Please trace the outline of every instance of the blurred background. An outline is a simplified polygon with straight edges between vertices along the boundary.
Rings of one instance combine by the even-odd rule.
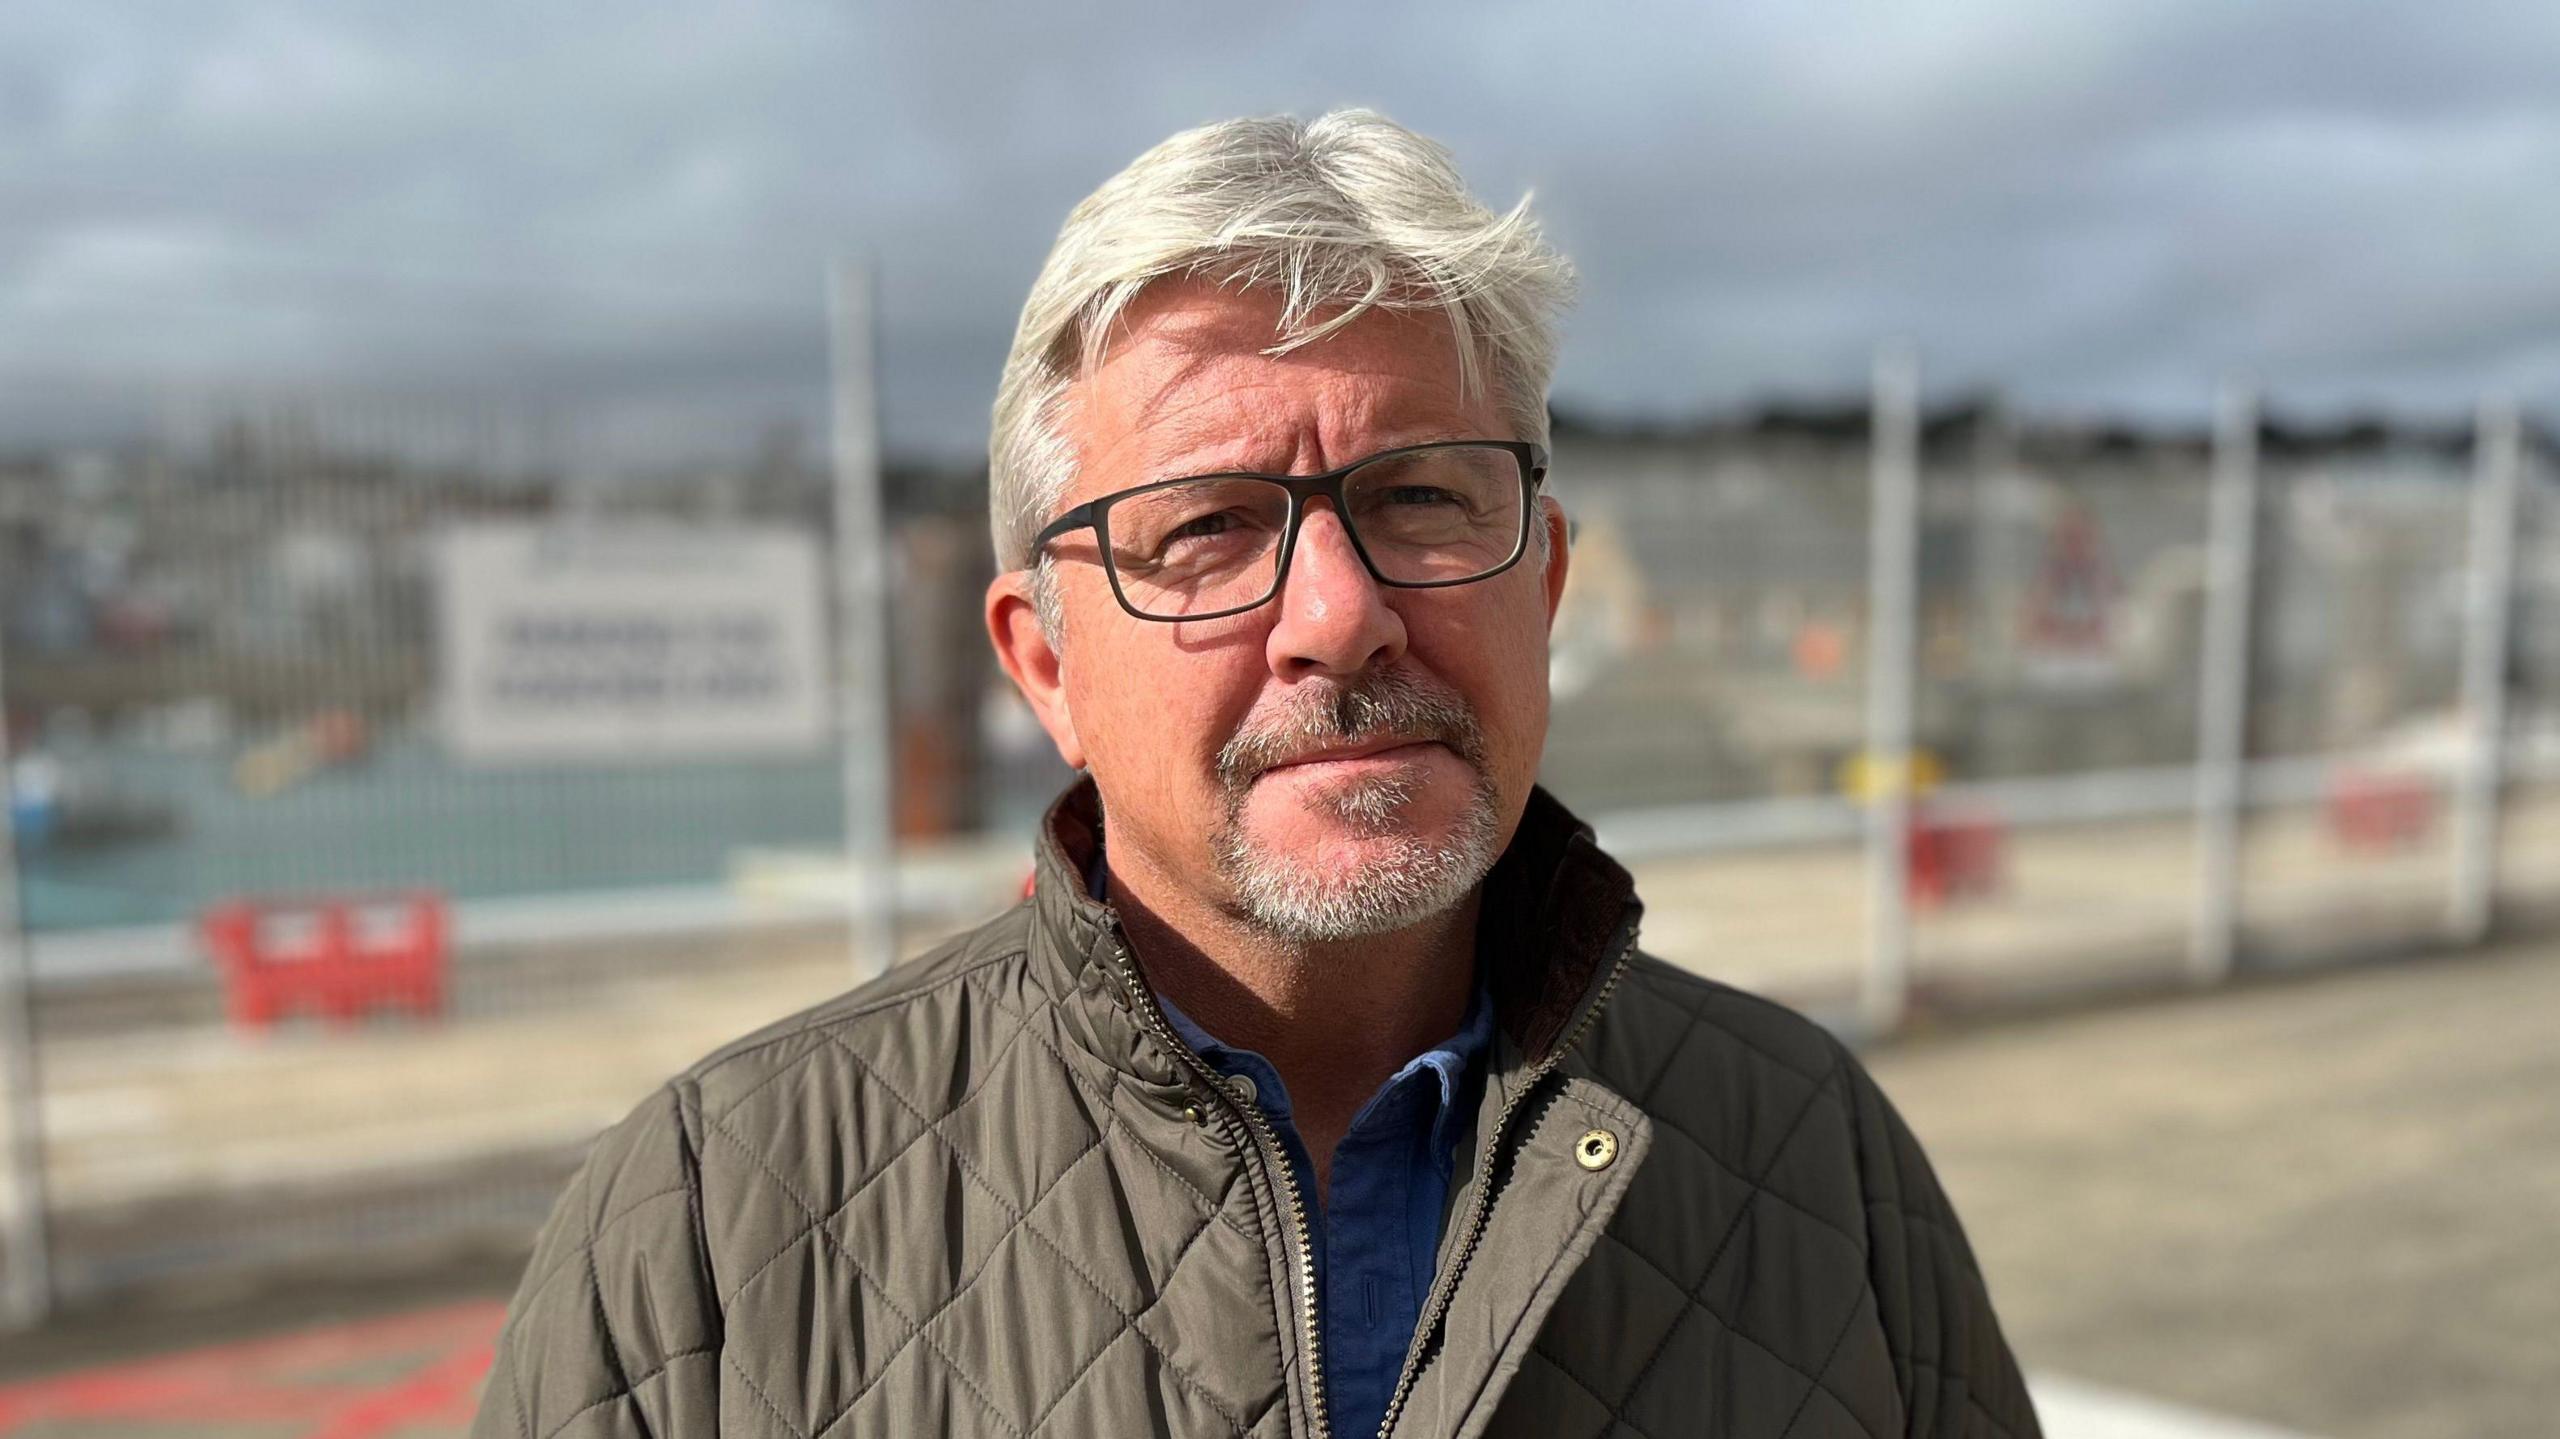
[[[458,1434],[529,1237],[588,1140],[667,1075],[730,1037],[859,982],[1018,893],[1035,818],[1067,776],[984,645],[984,419],[1019,302],[1069,205],[1169,132],[1230,115],[1369,104],[1446,143],[1489,203],[1529,192],[1584,279],[1555,388],[1554,489],[1577,525],[1545,779],[1637,872],[1655,953],[1803,1007],[1859,1041],[1940,1162],[2056,1435],[2549,1435],[2560,1402],[2560,185],[2560,10],[2532,5],[1309,6],[1259,14],[1135,5],[993,15],[932,7],[29,3],[0,9],[0,653],[9,821],[0,844],[1,1434]]]

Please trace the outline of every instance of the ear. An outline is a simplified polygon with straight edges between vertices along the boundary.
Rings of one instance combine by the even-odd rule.
[[[998,574],[990,584],[985,597],[985,623],[1000,666],[1025,699],[1068,767],[1084,769],[1086,758],[1076,734],[1064,688],[1062,658],[1043,633],[1030,592],[1032,572],[1026,569]]]
[[[1541,495],[1539,499],[1541,523],[1546,526],[1549,541],[1548,558],[1544,578],[1546,613],[1550,633],[1565,588],[1569,563],[1569,528],[1566,516],[1559,502],[1552,497]]]

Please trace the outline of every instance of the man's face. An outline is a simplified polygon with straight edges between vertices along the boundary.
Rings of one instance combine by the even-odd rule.
[[[1113,598],[1089,529],[1052,542],[1063,624],[1053,652],[1022,601],[1026,576],[1004,575],[990,591],[989,622],[1004,660],[1070,763],[1089,768],[1102,792],[1115,870],[1134,865],[1206,902],[1295,939],[1336,939],[1402,927],[1461,899],[1511,837],[1533,782],[1547,722],[1547,636],[1565,570],[1560,511],[1543,501],[1532,521],[1549,527],[1553,559],[1542,567],[1534,545],[1519,565],[1489,580],[1437,590],[1382,587],[1365,570],[1329,501],[1307,509],[1283,590],[1260,608],[1221,619],[1160,624],[1131,617]],[[1440,317],[1371,312],[1323,341],[1271,358],[1277,300],[1167,283],[1134,302],[1098,370],[1071,390],[1065,432],[1079,459],[1077,484],[1057,510],[1136,484],[1214,471],[1316,474],[1391,447],[1448,439],[1511,439],[1490,396],[1462,399],[1451,331]]]

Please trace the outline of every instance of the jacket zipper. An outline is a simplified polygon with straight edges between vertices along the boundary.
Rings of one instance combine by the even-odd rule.
[[[1308,1390],[1314,1439],[1330,1439],[1331,1430],[1325,1400],[1320,1328],[1317,1321],[1318,1292],[1305,1199],[1284,1148],[1259,1107],[1238,1102],[1224,1082],[1199,1059],[1163,1017],[1153,995],[1138,975],[1126,946],[1115,942],[1112,954],[1124,987],[1128,990],[1142,1024],[1154,1038],[1219,1097],[1216,1102],[1239,1116],[1277,1176],[1289,1211],[1300,1300],[1301,1340],[1307,1363]]]
[[[1240,1103],[1216,1074],[1174,1032],[1138,973],[1125,944],[1113,943],[1114,965],[1144,1028],[1244,1122],[1279,1180],[1289,1211],[1300,1299],[1298,1307],[1314,1439],[1330,1439],[1331,1430],[1325,1398],[1317,1286],[1305,1200],[1283,1146],[1258,1107]],[[1378,1431],[1378,1439],[1387,1439],[1409,1396],[1427,1339],[1441,1319],[1480,1237],[1491,1204],[1490,1156],[1497,1154],[1509,1124],[1529,1094],[1579,1042],[1612,997],[1625,972],[1637,937],[1631,922],[1617,946],[1602,987],[1573,1030],[1525,1075],[1497,1114],[1483,1172],[1452,1262],[1434,1283]]]
[[[1627,968],[1636,938],[1636,926],[1630,923],[1615,951],[1610,970],[1600,990],[1570,1035],[1552,1047],[1512,1090],[1497,1115],[1476,1190],[1453,1259],[1435,1281],[1417,1325],[1402,1368],[1383,1415],[1377,1439],[1388,1439],[1409,1396],[1429,1337],[1445,1315],[1445,1311],[1480,1238],[1492,1199],[1491,1171],[1511,1121],[1530,1093],[1575,1047],[1613,995]]]

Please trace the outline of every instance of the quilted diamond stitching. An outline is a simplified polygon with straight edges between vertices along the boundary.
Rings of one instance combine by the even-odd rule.
[[[631,1380],[628,1385],[582,1406],[568,1415],[546,1432],[543,1439],[555,1439],[579,1419],[596,1408],[625,1399],[635,1400],[640,1388],[668,1371],[680,1360],[713,1355],[718,1351],[709,1345],[678,1351],[665,1357],[658,1365]]]
[[[1200,1226],[1184,1244],[1184,1255],[1211,1224],[1223,1224],[1238,1237],[1259,1243],[1259,1236],[1227,1213],[1233,1193],[1233,1179],[1226,1191],[1214,1198],[1203,1192],[1147,1145],[1139,1144],[1136,1152],[1180,1189],[1192,1195],[1205,1206]],[[1034,1031],[1033,1038],[1051,1051],[1074,1084],[1117,1116],[1116,1101],[1122,1089],[1121,1077],[1115,1070],[1110,1077],[1110,1088],[1107,1094],[1097,1093],[1092,1085],[1076,1072],[1047,1036]],[[1176,1364],[1153,1337],[1139,1329],[1139,1336],[1165,1365],[1198,1393],[1200,1382],[1195,1375]],[[1254,1432],[1278,1408],[1287,1391],[1285,1384],[1251,1421],[1239,1426],[1244,1433]],[[1204,1401],[1224,1415],[1224,1410],[1203,1394]],[[1174,1269],[1168,1269],[1165,1284],[1169,1287]]]
[[[1173,1168],[1150,1147],[1140,1143],[1137,1153],[1173,1183],[1199,1200],[1203,1207],[1204,1223],[1223,1224],[1240,1238],[1259,1243],[1261,1237],[1230,1216],[1227,1209],[1232,1190],[1213,1199]],[[1122,1087],[1121,1075],[1115,1070],[1109,1074],[1110,1089],[1107,1095],[1096,1090],[1095,1086],[1082,1075],[1048,1036],[1035,1030],[1032,1038],[1049,1051],[1070,1080],[1091,1099],[1116,1113],[1114,1103]],[[1140,1337],[1171,1370],[1186,1381],[1186,1386],[1199,1393],[1197,1378],[1177,1365],[1153,1338],[1140,1331]],[[1246,1434],[1253,1432],[1278,1409],[1287,1391],[1285,1385],[1250,1423],[1240,1426]],[[1207,1395],[1202,1394],[1203,1400],[1219,1408]]]
[[[1848,1311],[1809,1380],[1808,1386],[1788,1420],[1780,1429],[1778,1439],[1785,1439],[1793,1433],[1817,1391],[1828,1393],[1857,1424],[1862,1433],[1871,1433],[1844,1398],[1824,1384],[1820,1376],[1827,1372],[1861,1311],[1863,1294],[1854,1294],[1851,1299]]]
[[[1115,1074],[1111,1089],[1098,1099],[1109,1116],[1092,1146],[1079,1154],[1032,1204],[1019,1210],[971,1164],[962,1148],[941,1131],[940,1126],[958,1106],[926,1122],[926,1131],[940,1141],[957,1166],[1001,1208],[1008,1218],[1007,1237],[1017,1230],[1025,1231],[1046,1247],[1128,1325],[1132,1318],[1082,1264],[1030,1221],[1031,1215],[1088,1156],[1106,1147],[1109,1134],[1120,1126],[1119,1081]],[[1193,1393],[1241,1433],[1243,1424],[1210,1396],[1197,1376],[1177,1365],[1153,1339],[1141,1333],[1140,1337]],[[912,1114],[922,1117],[920,1110],[847,1045],[829,1036],[866,1075]],[[1204,1229],[1210,1219],[1204,1215],[1199,1222]],[[936,1313],[950,1306],[947,1301]]]
[[[753,1044],[723,1054],[696,1073],[697,1084],[712,1073],[787,1043],[851,1024],[870,1015],[910,1005],[950,987],[967,984],[1000,967],[1025,958],[1025,952],[1017,949],[975,961],[929,984],[896,992],[840,1012],[818,1014],[795,1027]],[[780,1078],[794,1071],[794,1062],[781,1062],[750,1088],[733,1097],[721,1112],[725,1117]],[[1019,1013],[1006,1008],[987,994],[991,1007],[1020,1019]]]
[[[975,1381],[959,1369],[924,1332],[952,1306],[965,1296],[986,1273],[1014,1230],[1021,1227],[1022,1219],[1014,1219],[974,1271],[917,1324],[915,1332],[902,1341],[882,1362],[879,1371],[832,1416],[813,1433],[821,1435],[833,1429],[878,1385],[898,1358],[920,1338],[987,1406],[1008,1429],[1015,1428],[980,1391]],[[1104,1137],[1119,1121],[1114,1113],[1094,1142],[1078,1154],[1022,1213],[1026,1219],[1084,1162],[1103,1148]],[[822,1225],[812,1227],[852,1263],[852,1257],[835,1236]],[[864,1273],[856,1263],[857,1274]]]
[[[1084,1378],[1114,1349],[1125,1339],[1135,1336],[1136,1332],[1132,1325],[1122,1325],[1078,1368],[1076,1372],[1040,1412],[1024,1433],[1025,1439],[1035,1439],[1080,1386]],[[1208,1232],[1205,1226],[1194,1235]]]
[[[1136,1327],[1137,1315],[1123,1308],[1065,1249],[1034,1225],[1026,1222],[1019,1227],[1041,1243],[1100,1298],[1121,1319],[1123,1328],[1135,1333],[1177,1379],[1205,1405],[1227,1422],[1240,1435],[1245,1427],[1241,1419],[1215,1398],[1197,1376],[1174,1361],[1155,1339]],[[1190,1246],[1209,1226],[1204,1222],[1194,1230],[1192,1239],[1185,1241],[1184,1252],[1188,1253]],[[1138,1313],[1153,1309],[1152,1302]]]
[[[785,1246],[786,1250],[813,1236],[824,1241],[851,1269],[857,1281],[868,1284],[891,1314],[910,1327],[910,1331],[883,1361],[874,1376],[835,1417],[839,1420],[862,1395],[877,1386],[900,1356],[921,1339],[928,1354],[940,1360],[962,1386],[1008,1428],[1012,1427],[973,1378],[960,1368],[924,1331],[932,1316],[921,1324],[904,1312],[887,1290],[821,1221],[814,1206],[772,1168],[763,1155],[728,1128],[724,1120],[709,1121],[711,1130],[738,1146],[764,1175],[802,1210],[809,1220],[802,1232]],[[743,1376],[745,1372],[731,1355],[729,1365]],[[823,1433],[836,1421],[832,1419],[813,1433]],[[784,1420],[794,1433],[802,1432]],[[773,1407],[770,1399],[766,1398],[767,1407]]]
[[[527,1289],[520,1280],[518,1297],[510,1303],[508,1314],[500,1332],[501,1343],[513,1334],[534,1302],[562,1272],[570,1272],[573,1265],[583,1265],[588,1251],[608,1226],[597,1225],[575,1246],[555,1259],[551,1266]],[[586,1195],[594,1181],[591,1164],[581,1163],[553,1205],[553,1214],[566,1214],[584,1211],[588,1206]],[[532,1439],[530,1428],[524,1428],[525,1439]]]
[[[1689,1297],[1681,1310],[1684,1319],[1691,1309],[1704,1315],[1733,1337],[1749,1345],[1776,1364],[1830,1394],[1846,1408],[1850,1408],[1845,1397],[1829,1387],[1814,1373],[1791,1361],[1754,1336],[1745,1328],[1719,1312],[1700,1296]],[[1612,1233],[1604,1233],[1604,1238],[1676,1287],[1679,1282],[1661,1266],[1622,1237]],[[1852,1296],[1849,1322],[1842,1326],[1842,1339],[1858,1313],[1861,1295]],[[1841,1340],[1835,1337],[1832,1356],[1827,1354],[1820,1367],[1826,1370]],[[1630,1418],[1624,1421],[1643,1432]],[[1556,1363],[1556,1357],[1550,1354],[1543,1356]],[[1632,1387],[1628,1394],[1631,1400],[1635,1391]]]
[[[1639,970],[1639,977],[1649,982],[1658,994],[1668,997],[1686,993],[1698,997],[1697,1007],[1693,1009],[1674,998],[1669,1001],[1684,1014],[1723,1033],[1737,1045],[1773,1066],[1815,1084],[1826,1083],[1833,1076],[1807,1070],[1778,1055],[1709,1013],[1719,992],[1702,981],[1684,982],[1678,976]]]
[[[920,1121],[920,1128],[897,1147],[896,1151],[874,1165],[820,1222],[831,1223],[842,1217],[873,1185],[887,1175],[923,1139],[937,1134],[933,1126],[962,1108],[990,1082],[1024,1029],[1019,1024],[984,1066],[976,1084],[937,1119],[929,1121],[866,1065],[860,1068],[862,1077],[892,1095],[911,1116]],[[748,1285],[807,1236],[805,1230],[762,1261],[731,1289],[730,1298],[721,1302],[723,1312]],[[736,1112],[734,1105],[723,1115]]]
[[[1706,1023],[1699,1012],[1684,1010],[1690,1021],[1674,1044],[1669,1047],[1659,1069],[1652,1078],[1639,1092],[1637,1103],[1640,1108],[1650,1112],[1659,1089],[1677,1065],[1679,1057]]]
[[[733,1352],[723,1351],[724,1364],[763,1405],[785,1432],[803,1439],[808,1438],[788,1417],[737,1360]]]
[[[599,1271],[595,1262],[593,1246],[587,1246],[587,1271],[593,1302],[593,1313],[599,1329],[606,1362],[607,1377],[614,1391],[628,1394],[633,1387],[623,1362],[619,1340],[615,1333],[609,1311],[604,1299]]]
[[[930,1117],[865,1059],[832,1030],[820,1031],[822,1041],[840,1050],[864,1078],[888,1095],[913,1117],[920,1121],[923,1127],[900,1151],[901,1156],[916,1141],[929,1134],[939,1141],[965,1175],[1000,1206],[1009,1219],[1006,1237],[1015,1229],[1023,1227],[1028,1218],[1062,1182],[1094,1152],[1105,1147],[1112,1131],[1119,1127],[1119,1115],[1110,1103],[1117,1093],[1116,1076],[1113,1090],[1108,1094],[1098,1095],[1060,1058],[1061,1067],[1066,1069],[1071,1080],[1092,1097],[1100,1101],[1111,1116],[1098,1134],[1094,1143],[1078,1154],[1046,1189],[1027,1206],[1018,1211],[967,1158],[964,1152],[940,1129],[940,1125],[976,1092],[976,1088],[940,1114]],[[910,1320],[887,1299],[886,1292],[862,1267],[815,1215],[814,1207],[796,1193],[742,1139],[722,1123],[717,1127],[723,1136],[749,1153],[772,1181],[785,1190],[804,1211],[812,1216],[812,1221],[758,1267],[756,1274],[761,1272],[815,1232],[826,1240],[854,1269],[856,1274],[882,1294],[883,1300],[903,1321],[912,1324],[913,1330],[883,1362],[874,1377],[816,1432],[822,1434],[841,1421],[878,1383],[898,1357],[919,1338],[924,1338],[928,1349],[992,1412],[996,1412],[993,1404],[984,1394],[977,1382],[960,1369],[956,1362],[924,1333],[939,1316],[970,1289],[987,1268],[987,1261],[920,1323]],[[1180,1378],[1231,1423],[1238,1422],[1203,1391],[1197,1377],[1173,1363],[1153,1341],[1141,1333],[1140,1338],[1156,1351],[1169,1370]],[[1241,1235],[1245,1232],[1194,1187],[1177,1175],[1172,1175],[1182,1187],[1209,1208],[1203,1222],[1213,1219],[1227,1223]],[[1014,1009],[989,996],[990,1007],[1008,1015],[1015,1020],[1014,1032],[1007,1038],[1007,1049],[1024,1032],[1031,1029],[1024,1013]],[[1033,1234],[1064,1260],[1066,1255],[1045,1234],[1041,1234],[1034,1228]],[[1078,1269],[1079,1277],[1102,1294],[1108,1304],[1113,1301],[1088,1274]],[[1056,1048],[1034,1030],[1030,1032],[1056,1057]],[[885,1162],[862,1182],[866,1186],[887,1168]],[[988,1263],[1002,1246],[1002,1238],[989,1250]],[[732,1301],[745,1290],[747,1280],[732,1291]],[[722,1118],[736,1110],[734,1104],[722,1112]],[[1150,1159],[1164,1169],[1162,1160],[1150,1154]],[[844,1207],[840,1205],[833,1213],[840,1216]],[[1010,1423],[997,1412],[998,1421]],[[987,1068],[991,1074],[996,1066],[991,1063]],[[1078,1268],[1068,1259],[1070,1268]],[[853,1202],[849,1196],[845,1204]]]
[[[1243,1433],[1243,1425],[1212,1398],[1195,1387],[1198,1382],[1182,1371],[1138,1326],[1138,1322],[1153,1312],[1172,1288],[1186,1260],[1213,1226],[1204,1221],[1194,1229],[1167,1269],[1154,1297],[1135,1314],[1123,1313],[1122,1330],[1104,1343],[1067,1381],[1025,1432],[1027,1436],[1038,1434],[1092,1369],[1124,1337],[1135,1335],[1159,1356],[1169,1370],[1180,1376],[1204,1402]],[[1024,1225],[1038,1236],[1036,1226]]]
[[[1851,1427],[1851,1432],[1862,1439],[1878,1439],[1877,1432],[1843,1399],[1838,1390],[1826,1385],[1808,1389],[1804,1399],[1805,1414],[1799,1419],[1791,1421],[1790,1429],[1786,1433],[1791,1434],[1794,1426],[1812,1418],[1824,1406],[1816,1404],[1816,1400],[1827,1400],[1829,1408],[1844,1418]]]
[[[1161,1173],[1200,1202],[1203,1213],[1213,1222],[1225,1224],[1241,1238],[1253,1239],[1257,1237],[1226,1213],[1223,1198],[1213,1199],[1168,1164],[1151,1147],[1141,1144],[1136,1151]],[[1047,1049],[1073,1083],[1090,1099],[1107,1108],[1111,1099],[1079,1073],[1058,1046],[1046,1035],[1034,1029],[1031,1034],[1032,1039]],[[1112,1090],[1115,1094],[1119,1087],[1119,1076],[1115,1070],[1111,1077]]]
[[[730,1097],[715,1116],[705,1109],[705,1121],[734,1115],[756,1097],[780,1081],[799,1072],[799,1066],[823,1046],[812,1038],[830,1026],[851,1022],[852,1016],[839,1016],[798,1028],[742,1052],[728,1056],[714,1068],[727,1068],[743,1062],[748,1056],[759,1056],[794,1041],[810,1041],[801,1052],[786,1059],[772,1062],[768,1072],[746,1089]],[[707,1071],[697,1077],[697,1082],[710,1076]]]
[[[1545,1349],[1533,1347],[1530,1353],[1590,1397],[1614,1422],[1623,1423],[1643,1439],[1654,1439],[1650,1433],[1610,1403],[1594,1386],[1579,1375],[1557,1355]]]
[[[1773,1171],[1793,1144],[1820,1098],[1834,1086],[1827,1081],[1812,1088],[1772,1153],[1760,1176],[1750,1181],[1753,1194],[1759,1192],[1767,1173]],[[1751,1198],[1747,1195],[1712,1252],[1697,1281],[1681,1288],[1697,1308],[1698,1296],[1740,1228],[1751,1207]],[[1629,1384],[1621,1405],[1639,1391],[1668,1350],[1671,1337],[1679,1329],[1676,1323],[1667,1329],[1654,1351]]]
[[[999,1205],[1014,1223],[1019,1223],[1019,1213],[1003,1194],[970,1159],[964,1150],[939,1128],[961,1106],[958,1102],[928,1119],[921,1108],[890,1082],[857,1051],[837,1036],[830,1034],[826,1038],[839,1049],[857,1069],[910,1114],[924,1124],[924,1133],[939,1141],[962,1173]],[[990,1074],[997,1066],[991,1062],[986,1068]]]
[[[1865,1238],[1835,1221],[1809,1208],[1778,1190],[1764,1184],[1752,1185],[1755,1191],[1777,1201],[1807,1221],[1848,1241],[1864,1259],[1868,1247]],[[1657,1131],[1666,1131],[1684,1142],[1729,1176],[1748,1185],[1754,1183],[1730,1162],[1698,1138],[1660,1112],[1651,1112],[1648,1116]]]
[[[672,1195],[690,1192],[690,1185],[679,1184],[636,1199],[598,1224],[593,1232],[569,1253],[561,1256],[521,1296],[512,1307],[519,1311],[527,1310],[552,1280],[589,1256],[592,1249],[614,1226],[647,1203]]]

